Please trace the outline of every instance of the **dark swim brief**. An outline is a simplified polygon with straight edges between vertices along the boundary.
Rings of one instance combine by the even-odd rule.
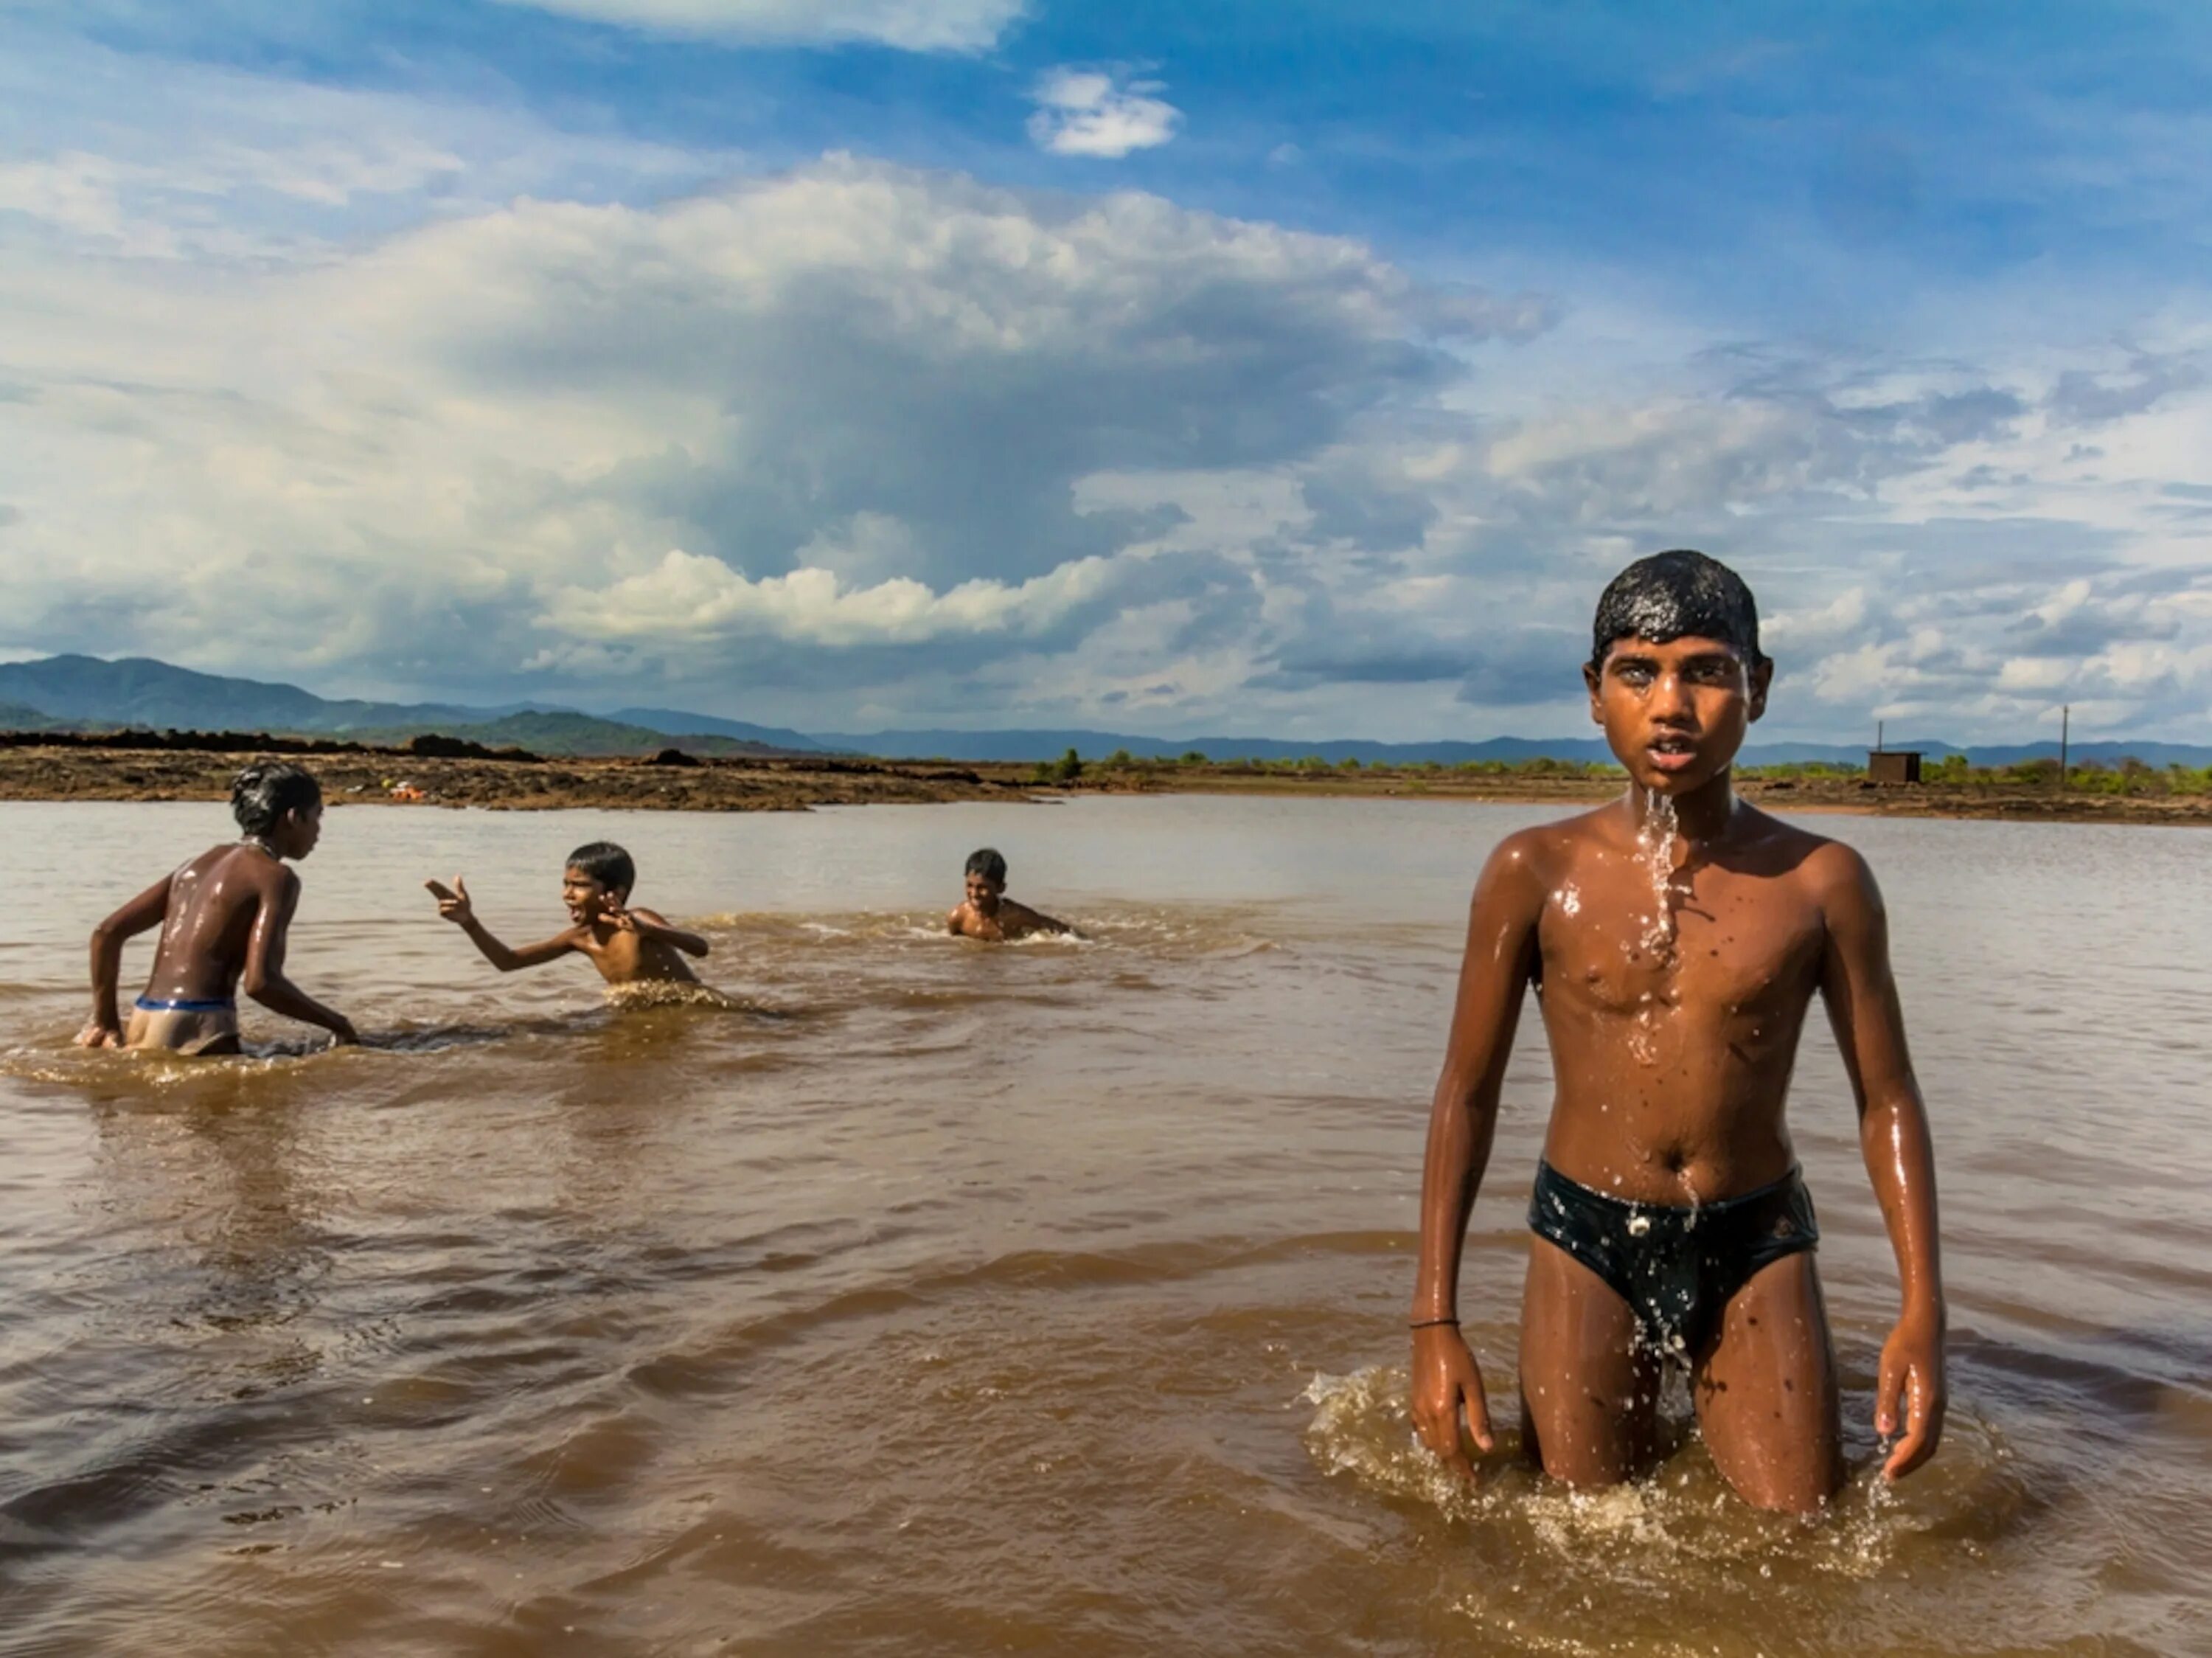
[[[1776,1261],[1816,1247],[1820,1236],[1809,1194],[1796,1169],[1773,1184],[1737,1197],[1699,1205],[1672,1206],[1626,1201],[1589,1188],[1540,1162],[1528,1217],[1533,1232],[1576,1257],[1626,1302],[1638,1319],[1644,1338],[1657,1350],[1686,1359],[1703,1350],[1729,1299],[1759,1271]]]

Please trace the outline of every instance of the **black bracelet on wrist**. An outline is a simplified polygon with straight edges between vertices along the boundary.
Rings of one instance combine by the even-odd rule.
[[[1441,1326],[1449,1326],[1458,1327],[1460,1321],[1455,1318],[1442,1318],[1427,1320],[1411,1322],[1407,1328],[1413,1330]]]

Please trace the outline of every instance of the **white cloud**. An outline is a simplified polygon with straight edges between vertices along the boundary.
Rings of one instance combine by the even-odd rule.
[[[422,219],[479,213],[517,198],[666,194],[730,171],[735,158],[603,133],[564,131],[515,108],[463,100],[313,85],[201,64],[137,58],[78,42],[56,46],[44,54],[0,55],[0,254],[20,263],[28,247],[70,257],[262,263],[322,260]]]
[[[2205,731],[2212,691],[2212,490],[2200,441],[2212,396],[2181,338],[1993,365],[1784,362],[1718,350],[1667,316],[1620,315],[1548,334],[1554,308],[1427,281],[1357,241],[1195,212],[1144,193],[1048,197],[842,158],[681,196],[732,159],[549,128],[516,109],[295,84],[177,64],[160,74],[87,47],[58,75],[0,61],[1,169],[0,357],[0,651],[137,652],[362,693],[672,701],[803,724],[994,718],[1329,734],[1577,730],[1575,641],[1603,578],[1636,553],[1687,541],[1738,563],[1769,607],[1783,688],[1763,735],[1834,735],[1886,713],[1954,738],[2020,735],[2058,701],[2177,735]],[[144,125],[100,126],[52,89],[71,79]],[[1068,95],[1078,113],[1152,89],[1112,81]],[[1648,354],[1636,375],[1597,372],[1622,338]],[[1478,344],[1543,337],[1528,354]]]
[[[1046,73],[1035,88],[1031,99],[1039,107],[1028,123],[1029,136],[1042,149],[1057,155],[1115,159],[1140,149],[1164,145],[1175,137],[1182,119],[1181,111],[1152,94],[1164,89],[1158,82],[1124,82],[1113,74],[1062,67]]]
[[[918,52],[975,52],[989,49],[1024,11],[1024,0],[504,0],[507,3],[651,32],[748,44],[808,46],[866,42]]]
[[[21,516],[0,533],[14,587],[0,645],[143,651],[216,668],[292,674],[336,690],[558,694],[561,684],[684,680],[705,702],[825,685],[857,701],[870,687],[1000,673],[1023,698],[1103,696],[1142,678],[1141,649],[1164,650],[1192,685],[1226,683],[1284,584],[1246,546],[1298,527],[1297,472],[1370,411],[1430,396],[1461,371],[1425,340],[1436,331],[1522,327],[1526,308],[1425,287],[1356,243],[1184,211],[1153,197],[1032,198],[956,178],[836,160],[652,209],[530,200],[422,227],[363,252],[203,280],[189,263],[0,261],[0,310],[45,319],[0,350],[0,494]],[[1240,519],[1201,507],[1243,477],[1288,506]],[[1091,487],[1158,475],[1186,480],[1161,489]],[[1115,646],[1087,658],[1081,640],[1104,626]],[[88,478],[129,478],[129,490],[82,488]]]
[[[805,565],[778,576],[753,581],[720,560],[672,549],[652,569],[598,590],[569,587],[555,594],[542,620],[573,637],[602,642],[644,640],[653,644],[687,643],[765,635],[801,643],[830,646],[923,643],[949,637],[1039,632],[1105,590],[1109,561],[1097,557],[1073,561],[1018,585],[983,580],[967,582],[940,594],[921,582],[898,576],[865,587],[849,587],[831,570]]]

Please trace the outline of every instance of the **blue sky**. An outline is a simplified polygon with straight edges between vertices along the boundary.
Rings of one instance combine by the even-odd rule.
[[[1731,559],[1753,581],[1782,668],[1772,735],[1854,738],[1875,721],[1958,740],[2041,736],[2070,702],[2077,729],[2212,740],[2212,15],[2196,6],[1096,4],[1039,0],[456,0],[405,5],[0,0],[0,552],[14,590],[0,652],[141,653],[350,694],[678,705],[800,727],[1050,724],[1400,738],[1576,731],[1582,637],[1597,588],[1637,552],[1693,544]]]

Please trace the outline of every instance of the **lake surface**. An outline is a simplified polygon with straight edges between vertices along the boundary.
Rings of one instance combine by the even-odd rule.
[[[1200,1655],[2200,1655],[2212,1639],[2212,839],[2196,831],[1826,819],[1883,879],[1917,1060],[1936,1129],[1954,1338],[1952,1424],[1937,1462],[1893,1490],[1869,1478],[1872,1366],[1896,1292],[1838,1060],[1818,1018],[1799,1066],[1792,1121],[1820,1213],[1855,1478],[1832,1515],[1814,1525],[1756,1515],[1729,1497],[1692,1436],[1644,1484],[1577,1498],[1505,1462],[1477,1494],[1453,1498],[1410,1442],[1401,1397],[1419,1159],[1471,880],[1491,845],[1537,812],[1462,803],[1174,797],[718,817],[335,810],[306,876],[292,973],[353,1015],[375,1045],[339,1053],[249,1008],[258,1058],[193,1064],[75,1051],[86,932],[114,903],[228,830],[218,806],[0,806],[15,874],[0,1002],[0,1654]],[[487,923],[516,943],[557,931],[563,854],[604,834],[637,855],[641,902],[701,923],[732,1008],[611,1006],[581,960],[502,978],[435,915],[421,879],[465,872]],[[1549,1094],[1547,1056],[1528,1018],[1470,1242],[1462,1311],[1507,1422],[1525,1204]],[[1016,893],[1097,936],[994,949],[938,936],[970,848],[1006,850]]]

